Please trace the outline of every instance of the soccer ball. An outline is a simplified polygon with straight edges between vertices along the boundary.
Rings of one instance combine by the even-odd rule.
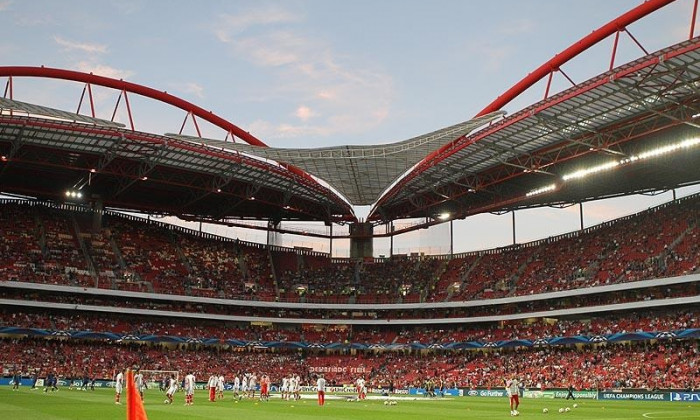
[[[548,408],[543,408],[542,412],[546,414],[547,413],[549,412]]]
[[[513,416],[519,416],[520,413],[518,412],[520,411],[514,410],[513,412]]]
[[[168,404],[169,402],[170,401],[166,399],[165,401],[164,399],[164,404]]]
[[[568,407],[566,407],[565,410],[565,412],[569,412],[571,409]]]
[[[564,408],[561,408],[557,411],[559,411],[559,413],[564,413]]]
[[[578,404],[574,403],[576,404],[573,404],[573,408],[578,408]]]

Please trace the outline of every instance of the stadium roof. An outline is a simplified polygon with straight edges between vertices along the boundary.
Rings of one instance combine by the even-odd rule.
[[[375,223],[421,217],[426,225],[444,222],[440,215],[449,214],[450,219],[481,213],[547,205],[562,205],[597,198],[676,187],[700,182],[700,155],[697,147],[656,161],[619,164],[611,174],[598,174],[595,181],[564,181],[567,173],[615,161],[619,162],[680,139],[700,137],[695,120],[700,113],[700,38],[694,38],[618,67],[498,121],[503,113],[494,113],[395,144],[314,149],[273,149],[207,139],[150,134],[134,131],[112,122],[6,99],[0,101],[0,154],[0,181],[3,191],[57,199],[67,188],[86,188],[106,206],[175,215],[187,219],[226,222],[231,219],[306,220],[342,223],[356,219],[351,206],[332,190],[338,191],[355,204],[373,203],[407,168],[409,173],[387,190],[368,216]],[[332,188],[325,187],[296,169],[296,165],[326,181]]]
[[[236,151],[297,166],[325,181],[349,200],[352,205],[370,205],[376,202],[385,190],[404,173],[435,150],[468,134],[475,129],[493,121],[506,113],[494,112],[489,114],[400,142],[387,144],[355,146],[351,145],[309,149],[299,149],[264,147],[218,140],[168,134],[174,137],[218,148]]]
[[[370,216],[376,220],[423,217],[433,220],[441,214],[450,213],[452,217],[463,217],[477,213],[547,205],[558,205],[626,193],[675,187],[700,182],[700,164],[697,148],[654,162],[624,161],[640,153],[686,139],[700,137],[700,126],[695,121],[700,112],[700,38],[695,38],[649,55],[600,75],[522,110],[454,143],[452,147],[421,163],[382,197]],[[612,179],[603,176],[596,182],[565,182],[565,174],[613,161],[620,163]]]
[[[0,102],[0,182],[4,192],[29,195],[42,198],[61,199],[67,190],[80,190],[92,201],[102,201],[104,206],[177,215],[184,218],[225,220],[229,218],[250,218],[335,221],[353,219],[351,207],[327,188],[282,166],[228,151],[217,151],[181,140],[131,130],[112,122],[3,98]]]

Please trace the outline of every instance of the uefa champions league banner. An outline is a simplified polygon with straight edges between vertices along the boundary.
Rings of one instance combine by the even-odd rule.
[[[671,401],[670,394],[667,392],[643,392],[632,390],[627,391],[623,390],[619,392],[598,392],[598,400],[624,400],[647,401]]]

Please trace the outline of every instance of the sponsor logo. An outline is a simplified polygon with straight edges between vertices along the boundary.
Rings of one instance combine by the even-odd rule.
[[[468,390],[468,396],[476,396],[478,395],[478,391],[474,390],[470,390],[469,392]]]
[[[578,399],[598,399],[598,391],[573,391],[574,397]],[[554,390],[553,392],[554,398],[565,398],[569,395],[567,390]]]
[[[504,397],[508,395],[505,391],[497,390],[480,390],[479,392],[479,396],[486,397]]]
[[[676,392],[671,392],[671,401],[682,402],[700,402],[700,393],[694,392],[684,392],[680,393]]]
[[[544,395],[545,394],[541,391],[529,391],[529,390],[523,392],[523,397],[526,398],[542,398]]]

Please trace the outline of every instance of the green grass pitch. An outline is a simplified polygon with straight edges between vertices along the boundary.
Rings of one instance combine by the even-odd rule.
[[[275,394],[269,402],[245,400],[236,403],[231,393],[227,393],[226,398],[215,403],[208,402],[204,391],[195,392],[195,406],[184,407],[184,394],[177,392],[173,405],[164,405],[164,394],[154,390],[147,390],[145,397],[145,406],[149,420],[250,418],[256,420],[347,419],[369,420],[484,419],[510,418],[507,398],[462,397],[439,399],[399,399],[396,406],[385,406],[382,400],[368,400],[361,402],[347,402],[343,400],[327,400],[325,407],[319,407],[314,399],[309,398],[295,402],[283,401]],[[114,405],[114,390],[102,389],[93,392],[62,389],[58,392],[45,394],[41,391],[32,391],[26,388],[14,392],[8,387],[1,387],[0,392],[0,412],[5,419],[28,420],[38,419],[45,420],[71,419],[82,420],[108,420],[125,418],[125,405]],[[523,399],[520,408],[520,418],[535,419],[620,419],[700,419],[700,403],[609,401],[577,400],[578,407],[567,413],[559,414],[558,408],[574,406],[572,401],[544,399]],[[543,414],[544,407],[549,408],[549,413]]]

